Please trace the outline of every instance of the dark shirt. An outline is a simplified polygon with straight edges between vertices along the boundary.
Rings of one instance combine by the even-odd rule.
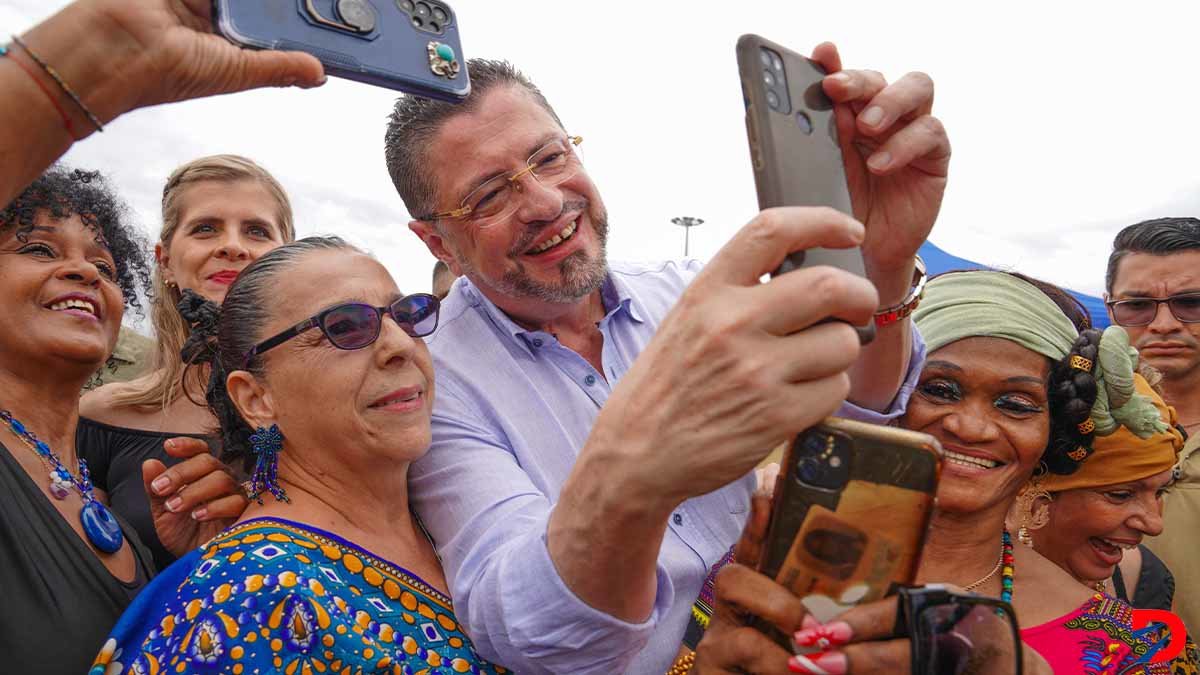
[[[114,624],[153,573],[149,553],[141,544],[132,528],[117,515],[136,558],[136,574],[131,582],[118,581],[78,535],[4,445],[0,443],[0,596],[4,603],[0,615],[0,670],[6,673],[86,673]]]
[[[1113,580],[1118,597],[1138,609],[1158,609],[1171,611],[1175,586],[1174,577],[1164,563],[1144,545],[1139,545],[1142,559],[1139,577],[1136,581],[1132,600],[1128,597],[1126,584],[1119,567],[1114,569]]]
[[[87,461],[94,485],[107,493],[110,507],[131,524],[152,554],[157,569],[162,570],[174,562],[175,557],[162,546],[155,530],[142,478],[142,463],[148,459],[158,459],[171,466],[181,461],[166,454],[163,444],[166,439],[182,436],[202,437],[180,433],[164,433],[110,426],[90,419],[80,417],[76,438],[77,453]]]

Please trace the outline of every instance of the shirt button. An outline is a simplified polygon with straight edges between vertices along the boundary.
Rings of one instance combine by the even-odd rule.
[[[587,386],[591,386],[595,384],[596,380],[595,375],[588,374],[584,379],[584,381]]]
[[[676,526],[682,525],[683,519],[682,515],[676,512],[673,516],[673,521]]]
[[[539,348],[543,346],[543,340],[540,338],[535,338],[533,341],[534,348],[535,347]]]

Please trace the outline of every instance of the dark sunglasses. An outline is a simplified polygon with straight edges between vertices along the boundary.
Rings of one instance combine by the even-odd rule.
[[[963,675],[981,673],[1003,675],[1022,673],[1022,645],[1014,612],[1011,605],[1000,600],[968,593],[950,592],[945,586],[932,584],[921,588],[900,588],[895,631],[897,637],[908,636],[910,640],[911,672],[935,675]]]
[[[328,308],[284,331],[259,343],[248,351],[243,362],[243,368],[247,367],[253,358],[313,328],[319,328],[334,347],[344,350],[355,350],[364,348],[377,341],[382,329],[382,317],[386,312],[410,336],[416,338],[427,336],[435,330],[438,322],[440,303],[435,296],[421,293],[405,296],[385,307],[377,307],[363,303],[344,303]]]
[[[1115,323],[1122,326],[1140,327],[1148,325],[1155,320],[1160,305],[1165,303],[1176,320],[1185,323],[1200,323],[1200,293],[1186,293],[1163,298],[1133,298],[1105,303],[1111,311]]]

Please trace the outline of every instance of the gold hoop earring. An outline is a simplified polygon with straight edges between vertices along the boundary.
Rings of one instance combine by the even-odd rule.
[[[1031,531],[1041,529],[1049,522],[1049,503],[1053,499],[1051,494],[1041,487],[1041,481],[1037,477],[1027,483],[1017,495],[1015,506],[1018,523],[1018,540],[1027,547],[1033,547],[1033,537]]]

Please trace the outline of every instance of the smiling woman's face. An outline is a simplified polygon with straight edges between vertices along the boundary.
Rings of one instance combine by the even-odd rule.
[[[937,495],[939,510],[955,513],[972,513],[999,504],[1008,505],[1036,468],[1048,443],[1050,424],[1047,387],[1050,360],[1011,341],[998,338],[975,337],[958,340],[931,353],[901,423],[904,428],[931,434],[939,440],[947,454]]]
[[[1138,481],[1090,488],[1080,488],[1055,493],[1049,510],[1050,518],[1045,527],[1033,533],[1035,549],[1044,556],[1058,564],[1078,579],[1091,581],[1109,578],[1122,559],[1124,549],[1135,547],[1146,536],[1157,536],[1163,532],[1162,514],[1163,496],[1172,479],[1172,471],[1168,469]]]
[[[116,279],[116,268],[112,255],[93,230],[74,215],[58,220],[51,218],[43,210],[28,231],[14,226],[0,233],[0,314],[0,350],[10,372],[19,367],[44,368],[48,358],[79,364],[82,369],[95,370],[109,357],[116,342],[124,309],[123,295]]]
[[[258,181],[246,179],[229,182],[212,180],[200,181],[186,187],[179,198],[181,205],[179,226],[168,242],[158,244],[155,251],[164,279],[183,289],[193,290],[212,302],[220,303],[239,272],[259,257],[285,242],[278,220],[278,204],[269,191]]]

